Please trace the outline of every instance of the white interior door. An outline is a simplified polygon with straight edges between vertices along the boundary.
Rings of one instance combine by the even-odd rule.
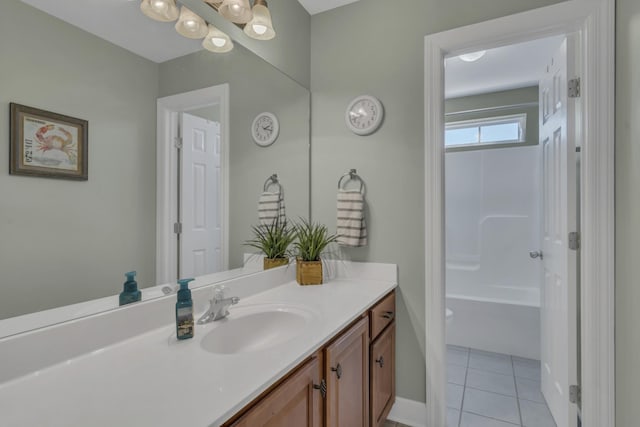
[[[218,123],[185,113],[180,113],[180,128],[182,136],[182,145],[180,165],[180,221],[182,225],[182,232],[179,238],[179,276],[184,277],[193,277],[216,272],[222,269],[222,254],[221,195],[220,127]]]
[[[569,232],[577,231],[576,177],[574,119],[575,101],[568,97],[567,75],[572,75],[573,71],[567,58],[567,44],[571,40],[565,40],[547,65],[540,86],[540,137],[543,153],[543,227],[544,281],[542,290],[541,313],[542,392],[559,427],[574,427],[576,423],[577,406],[570,403],[569,387],[577,381],[576,252],[569,248]]]

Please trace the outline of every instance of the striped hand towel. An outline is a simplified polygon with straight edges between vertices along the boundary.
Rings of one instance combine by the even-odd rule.
[[[337,231],[338,237],[337,241],[341,246],[357,247],[366,246],[368,242],[367,239],[367,231],[364,213],[364,207],[365,203],[363,194],[358,190],[349,190],[339,189],[337,197]]]
[[[258,216],[260,224],[265,225],[271,225],[275,223],[283,224],[286,220],[284,198],[283,190],[276,192],[268,192],[266,191],[261,194],[258,204]]]

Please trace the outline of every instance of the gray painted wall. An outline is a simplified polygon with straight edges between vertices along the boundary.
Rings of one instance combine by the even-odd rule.
[[[522,88],[449,99],[445,100],[445,122],[452,122],[527,113],[525,144],[538,144],[538,86]],[[521,104],[530,104],[535,102],[535,105],[522,106]],[[460,150],[467,150],[472,147],[465,147]]]
[[[243,253],[253,251],[241,244],[251,237],[250,225],[257,224],[257,202],[265,181],[272,173],[277,173],[284,188],[287,216],[294,219],[300,216],[308,217],[309,207],[309,152],[310,96],[307,90],[267,63],[236,44],[234,51],[224,55],[213,55],[206,51],[192,54],[163,63],[160,67],[160,96],[167,96],[224,83],[229,83],[230,102],[230,268],[239,267],[243,262]],[[264,111],[270,111],[278,117],[280,122],[280,135],[274,144],[268,147],[258,147],[251,138],[250,127],[255,116]]]
[[[312,217],[334,228],[336,221],[335,209],[336,183],[338,177],[350,168],[356,168],[367,184],[369,239],[369,247],[349,250],[345,255],[355,260],[398,263],[399,267],[399,281],[397,351],[397,390],[399,396],[419,401],[425,401],[424,340],[425,311],[424,300],[424,106],[424,35],[556,3],[556,0],[532,0],[515,2],[508,0],[491,0],[483,2],[481,7],[472,7],[468,1],[400,0],[393,2],[393,9],[411,12],[402,15],[390,13],[389,1],[384,0],[366,0],[313,16],[311,22],[312,158]],[[354,97],[366,93],[377,96],[385,105],[386,117],[378,132],[368,137],[359,137],[349,132],[344,123],[344,112],[348,102]]]
[[[156,99],[159,69],[157,65],[32,8],[16,0],[0,2],[0,109],[0,234],[0,288],[0,318],[115,294],[121,290],[125,272],[136,268],[141,286],[153,284],[155,279],[155,190],[155,150]],[[81,182],[9,175],[9,101],[89,120],[89,180]]]
[[[616,85],[616,306],[616,425],[622,427],[638,425],[640,418],[640,405],[638,405],[637,386],[640,382],[640,372],[637,368],[637,362],[640,351],[640,291],[637,266],[638,243],[640,239],[640,136],[640,3],[636,0],[617,0]]]
[[[211,121],[220,121],[220,105],[213,105],[211,106],[205,107],[197,109],[189,110],[188,113],[195,116]]]

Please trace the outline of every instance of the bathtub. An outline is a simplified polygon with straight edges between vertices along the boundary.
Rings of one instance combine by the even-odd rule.
[[[474,286],[457,286],[448,282],[446,297],[447,307],[453,311],[453,315],[447,324],[446,337],[447,344],[519,356],[539,360],[541,343],[540,332],[540,288],[492,285]]]

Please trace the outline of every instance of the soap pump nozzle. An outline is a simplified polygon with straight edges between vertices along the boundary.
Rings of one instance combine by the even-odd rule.
[[[190,282],[196,280],[193,278],[189,278],[185,279],[182,279],[178,280],[179,288],[178,292],[177,293],[178,301],[182,301],[191,300],[191,292],[188,286]]]

